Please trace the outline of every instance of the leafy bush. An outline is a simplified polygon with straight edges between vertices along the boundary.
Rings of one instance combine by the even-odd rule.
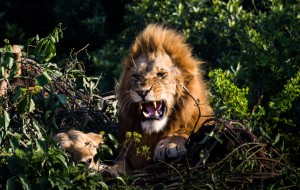
[[[114,91],[115,90],[114,85],[119,77],[121,72],[121,63],[122,59],[125,55],[126,51],[124,46],[118,46],[118,43],[114,41],[109,41],[104,45],[102,49],[96,50],[90,53],[88,53],[88,60],[94,65],[92,65],[87,68],[87,72],[95,75],[100,73],[101,77],[101,85],[99,85],[99,87],[100,91],[106,93],[110,91]]]
[[[207,62],[206,67],[212,72],[210,73],[214,105],[217,113],[229,118],[245,120],[251,114],[250,110],[257,106],[258,113],[253,113],[251,118],[253,123],[267,133],[271,137],[275,137],[279,133],[285,136],[284,140],[290,142],[287,148],[292,147],[299,151],[298,140],[293,144],[289,139],[297,139],[299,132],[300,120],[298,119],[300,103],[298,90],[299,82],[298,78],[300,57],[300,5],[295,1],[284,2],[271,0],[262,2],[258,1],[250,1],[234,0],[226,1],[222,0],[206,1],[193,0],[172,2],[168,0],[156,1],[143,0],[135,1],[127,6],[127,13],[125,21],[129,27],[126,32],[128,36],[144,27],[141,23],[148,23],[159,22],[180,29],[187,38],[188,42],[193,45],[195,54]],[[215,69],[222,68],[224,72]]]
[[[240,89],[231,82],[227,77],[226,73],[220,69],[209,72],[209,77],[211,78],[210,82],[210,86],[213,91],[213,96],[211,102],[214,108],[216,114],[229,119],[229,118],[242,121],[248,119],[249,114],[248,105],[248,101],[246,97],[249,89],[247,88]]]
[[[90,175],[88,170],[84,165],[75,166],[74,164],[70,164],[69,159],[66,154],[56,147],[53,143],[49,146],[49,141],[36,140],[36,146],[30,146],[25,149],[19,146],[20,137],[16,133],[10,140],[12,146],[5,151],[1,151],[1,161],[0,165],[1,169],[1,187],[8,189],[47,189],[51,188],[64,189],[80,189],[88,187],[92,189],[101,188],[107,188],[106,184],[103,181],[101,175]]]
[[[92,39],[100,49],[88,53],[85,48],[76,51],[72,50],[69,58],[56,57],[57,43],[62,36],[62,26],[57,27],[47,38],[32,37],[23,48],[22,75],[18,76],[18,66],[10,44],[6,39],[5,46],[0,49],[1,74],[9,73],[8,77],[2,77],[0,81],[10,80],[12,82],[20,80],[25,84],[17,86],[8,86],[7,96],[0,97],[0,170],[1,187],[26,189],[33,188],[76,188],[80,189],[91,188],[106,188],[106,178],[99,174],[93,175],[83,166],[70,163],[66,154],[60,151],[49,138],[59,130],[77,129],[98,132],[103,130],[109,133],[117,134],[116,124],[117,102],[112,99],[105,99],[98,94],[114,88],[114,83],[119,74],[121,60],[136,34],[148,23],[159,22],[180,30],[194,48],[194,54],[207,62],[206,67],[212,94],[212,103],[218,117],[237,120],[264,139],[269,152],[277,151],[280,178],[276,181],[271,181],[270,189],[285,186],[296,187],[299,176],[293,164],[299,165],[300,142],[299,138],[300,78],[299,64],[300,60],[300,4],[296,1],[269,0],[265,1],[220,0],[206,1],[193,0],[185,1],[179,0],[175,1],[165,0],[158,1],[142,0],[135,0],[126,4],[126,12],[124,19],[126,29],[114,40],[106,41],[111,31],[106,29],[106,15],[103,11],[103,3],[86,1],[83,5],[77,1],[67,2],[55,1],[53,9],[57,20],[63,21],[68,27],[70,43],[74,40],[85,45]],[[173,168],[177,175],[175,179],[182,179],[183,175],[195,179],[211,177],[196,187],[217,188],[223,185],[227,187],[226,177],[233,172],[240,172],[243,167],[251,169],[253,161],[246,155],[239,157],[247,161],[242,163],[229,160],[216,170],[206,169],[194,171],[193,175],[187,174],[186,170],[178,170],[168,165],[163,172]],[[24,38],[24,30],[19,25],[7,22],[0,27],[13,38]],[[0,10],[0,21],[5,21],[6,11]],[[94,76],[86,77],[85,69]],[[78,57],[87,57],[84,64]],[[124,189],[127,185],[121,182]],[[294,162],[290,164],[286,158]],[[275,158],[270,153],[269,158]],[[139,152],[148,152],[140,149]]]
[[[51,62],[56,54],[56,44],[62,36],[61,24],[50,34],[44,38],[37,37],[29,39],[27,44],[23,48],[23,56],[21,60],[13,52],[13,47],[9,44],[0,49],[1,80],[1,84],[11,82],[6,89],[6,94],[2,94],[0,98],[1,103],[0,112],[0,156],[1,188],[14,189],[31,189],[35,188],[42,189],[56,188],[61,189],[81,189],[90,188],[94,189],[101,188],[108,189],[102,174],[92,175],[90,170],[83,165],[75,166],[65,152],[61,151],[51,138],[56,133],[61,130],[76,129],[83,131],[92,131],[96,132],[107,131],[107,140],[112,139],[110,133],[116,133],[116,103],[113,98],[107,100],[98,95],[97,85],[99,78],[85,76],[82,64],[77,58],[75,52],[69,59],[65,59],[58,63]],[[102,155],[105,150],[111,151],[107,146],[99,152],[101,159],[108,156]]]

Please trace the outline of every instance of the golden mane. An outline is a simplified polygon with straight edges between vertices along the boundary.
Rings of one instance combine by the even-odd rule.
[[[197,60],[192,57],[192,50],[189,45],[185,43],[185,40],[182,35],[173,30],[155,24],[151,24],[140,34],[136,37],[135,41],[131,47],[130,53],[128,58],[124,61],[125,67],[131,67],[134,63],[132,61],[142,54],[156,53],[163,52],[169,55],[176,65],[182,69],[186,72],[190,74],[196,74],[198,67],[197,65],[203,63]]]
[[[146,27],[136,38],[130,49],[128,56],[123,60],[123,71],[120,80],[120,85],[117,91],[117,95],[120,106],[119,120],[120,124],[120,137],[121,141],[125,141],[125,133],[128,131],[136,131],[143,135],[143,143],[150,147],[150,152],[156,152],[156,145],[167,137],[174,136],[179,136],[186,139],[192,132],[197,121],[199,113],[192,96],[200,101],[201,117],[196,127],[196,131],[207,118],[205,116],[214,114],[208,102],[208,96],[209,92],[200,70],[199,65],[203,63],[192,56],[192,49],[185,41],[182,35],[175,31],[159,25],[151,24]],[[179,74],[172,74],[173,79],[176,83],[174,101],[170,115],[168,115],[168,123],[160,133],[152,134],[144,134],[140,127],[141,113],[138,103],[132,103],[131,97],[129,93],[132,89],[132,68],[136,67],[136,61],[143,55],[147,57],[158,55],[167,54]],[[131,160],[134,168],[139,168],[145,165],[145,161],[134,156],[129,156],[129,160]]]

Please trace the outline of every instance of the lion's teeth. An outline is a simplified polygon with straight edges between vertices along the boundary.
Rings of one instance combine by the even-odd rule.
[[[153,105],[155,109],[157,106],[156,101],[153,101]]]
[[[143,111],[143,114],[145,118],[147,118],[151,115]]]
[[[155,117],[157,117],[158,119],[159,115],[159,114],[156,110],[155,113]]]
[[[143,109],[142,104],[143,103],[139,102],[140,109],[142,110]]]

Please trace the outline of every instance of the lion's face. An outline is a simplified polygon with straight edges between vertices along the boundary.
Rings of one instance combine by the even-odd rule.
[[[97,149],[99,145],[103,143],[103,139],[102,135],[97,134],[93,133],[88,133],[86,134],[80,131],[74,130],[72,130],[65,133],[60,133],[54,136],[54,138],[58,143],[59,141],[60,148],[68,152],[75,163],[81,163],[85,164],[90,168],[94,168],[92,169],[98,170],[98,164],[95,160],[94,162],[94,157],[97,153]]]
[[[133,102],[139,104],[139,110],[142,116],[141,123],[142,128],[144,132],[149,134],[155,132],[161,131],[168,122],[168,118],[172,110],[174,103],[174,98],[176,94],[176,78],[180,73],[180,72],[171,60],[171,58],[165,53],[161,53],[157,54],[149,54],[147,55],[143,54],[137,58],[134,62],[134,67],[132,67],[130,71],[131,75],[131,81],[130,96]]]

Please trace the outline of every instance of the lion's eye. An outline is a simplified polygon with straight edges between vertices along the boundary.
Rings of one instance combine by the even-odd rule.
[[[157,75],[157,77],[162,78],[166,77],[167,75],[167,73],[163,72],[158,72]]]
[[[136,81],[138,80],[139,76],[136,74],[132,74],[132,79]]]

